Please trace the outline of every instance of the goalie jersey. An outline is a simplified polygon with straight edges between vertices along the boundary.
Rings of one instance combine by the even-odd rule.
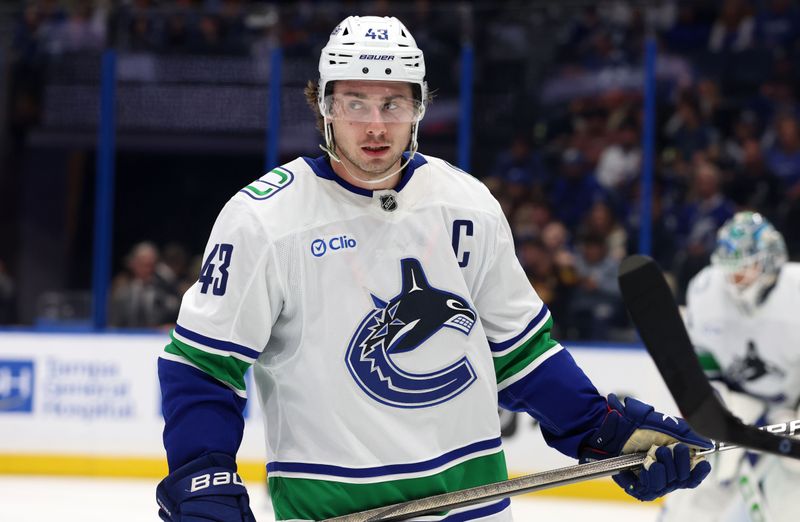
[[[334,174],[326,158],[299,158],[270,172],[238,192],[224,207],[211,232],[199,281],[185,294],[172,339],[159,361],[165,420],[164,442],[171,470],[206,451],[223,451],[235,456],[242,434],[241,412],[246,396],[244,373],[251,366],[264,416],[270,491],[278,520],[318,520],[383,505],[507,479],[496,406],[528,412],[540,419],[548,444],[574,457],[583,438],[603,420],[607,404],[565,350],[549,336],[552,320],[517,261],[511,233],[499,205],[480,182],[442,160],[416,154],[395,189],[369,191],[351,185]],[[507,499],[460,509],[424,520],[511,520]]]
[[[744,313],[730,298],[726,286],[725,275],[721,269],[711,266],[704,268],[690,283],[687,293],[687,325],[693,343],[709,376],[720,378],[734,390],[743,392],[761,400],[771,407],[797,408],[800,397],[800,328],[797,315],[800,304],[800,263],[786,263],[781,269],[776,283],[760,306],[751,314]]]

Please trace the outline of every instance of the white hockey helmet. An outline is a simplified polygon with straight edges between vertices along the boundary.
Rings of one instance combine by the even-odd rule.
[[[349,16],[335,27],[321,53],[319,64],[318,106],[323,117],[327,117],[330,107],[326,107],[326,96],[330,94],[327,90],[330,83],[337,80],[371,80],[407,82],[417,87],[415,91],[419,103],[416,124],[424,116],[427,87],[425,80],[425,66],[423,53],[418,47],[412,35],[396,17],[358,16]]]
[[[717,235],[717,246],[711,256],[711,262],[725,271],[729,289],[734,300],[747,311],[752,312],[763,300],[766,290],[775,284],[781,268],[788,259],[786,246],[782,235],[759,213],[746,211],[737,213],[720,228]]]

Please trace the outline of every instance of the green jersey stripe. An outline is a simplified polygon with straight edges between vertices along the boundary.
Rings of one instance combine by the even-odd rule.
[[[698,356],[702,369],[707,372],[720,372],[721,368],[719,364],[713,355],[709,352],[700,352]]]
[[[531,337],[517,348],[509,353],[493,359],[496,377],[496,381],[500,383],[507,380],[526,368],[539,357],[546,353],[549,349],[559,346],[558,342],[550,337],[550,333],[553,323],[552,316]]]
[[[269,488],[277,520],[319,520],[409,500],[505,480],[507,475],[504,453],[501,451],[493,454],[474,458],[429,476],[375,483],[359,484],[325,480],[269,476]]]
[[[238,390],[244,391],[246,388],[244,375],[251,364],[232,357],[214,354],[203,351],[184,343],[171,334],[172,342],[165,347],[165,352],[182,357],[206,373]]]

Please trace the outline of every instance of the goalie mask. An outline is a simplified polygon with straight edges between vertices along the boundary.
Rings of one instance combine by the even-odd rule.
[[[748,313],[752,313],[763,301],[768,291],[776,282],[780,269],[787,260],[787,252],[783,236],[761,214],[752,212],[738,212],[721,227],[717,235],[717,246],[711,257],[712,264],[723,269],[730,294],[739,306]]]
[[[413,37],[403,24],[396,17],[350,16],[341,22],[332,32],[328,42],[322,50],[319,63],[318,104],[319,110],[324,119],[325,150],[333,160],[339,162],[332,130],[332,120],[364,121],[377,116],[384,122],[411,123],[410,154],[406,165],[416,153],[419,122],[424,117],[427,92],[424,58]],[[413,99],[393,99],[391,106],[385,106],[376,101],[371,105],[369,99],[359,104],[333,97],[332,83],[338,80],[357,80],[403,82],[412,84]]]

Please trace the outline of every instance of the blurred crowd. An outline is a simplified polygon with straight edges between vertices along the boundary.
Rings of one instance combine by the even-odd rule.
[[[525,37],[506,25],[511,11],[517,24],[534,23],[552,33],[554,44],[543,80],[535,84],[518,77],[490,78],[534,105],[533,116],[513,123],[502,151],[475,142],[474,163],[492,166],[477,173],[502,204],[517,240],[518,256],[534,287],[553,312],[559,338],[623,341],[634,338],[615,283],[619,259],[639,251],[642,156],[644,47],[648,35],[654,36],[658,49],[654,176],[650,252],[670,275],[680,301],[690,278],[708,262],[718,227],[738,209],[760,210],[786,235],[791,257],[800,255],[800,105],[796,70],[800,72],[800,7],[792,0],[605,1],[565,6],[554,3],[531,16],[524,2],[474,3],[472,26],[465,24],[458,2],[451,5],[452,17],[432,16],[431,2],[325,2],[305,1],[283,4],[237,0],[127,0],[110,9],[110,2],[38,0],[28,2],[14,35],[15,54],[32,60],[57,53],[95,51],[110,43],[135,52],[259,55],[278,43],[287,56],[315,56],[342,13],[359,7],[371,14],[401,15],[426,53],[431,87],[457,92],[455,59],[466,26],[473,34],[479,78],[504,59],[498,39],[524,48]],[[115,283],[111,317],[115,326],[153,326],[173,322],[181,293],[198,275],[184,247],[143,243],[133,246]],[[0,323],[3,317],[3,271],[0,263]]]
[[[198,279],[200,267],[200,257],[190,258],[187,249],[179,243],[170,243],[160,249],[153,242],[144,241],[134,245],[124,259],[124,269],[116,275],[113,281],[109,309],[109,325],[118,328],[169,328],[174,327],[181,299],[186,290]]]
[[[652,207],[651,253],[670,275],[680,302],[689,279],[709,262],[718,227],[738,209],[754,209],[768,216],[786,236],[793,259],[800,255],[800,145],[797,67],[800,63],[800,9],[790,0],[726,0],[722,2],[659,2],[646,9],[631,2],[609,2],[586,8],[563,28],[550,78],[542,91],[547,98],[534,122],[521,127],[505,151],[499,155],[489,178],[483,179],[502,203],[517,238],[519,257],[533,285],[551,309],[562,338],[625,340],[631,333],[616,285],[616,267],[622,256],[639,251],[643,109],[641,82],[630,85],[619,71],[636,70],[641,78],[645,37],[650,26],[658,46],[655,182]],[[572,83],[570,96],[555,95]]]

